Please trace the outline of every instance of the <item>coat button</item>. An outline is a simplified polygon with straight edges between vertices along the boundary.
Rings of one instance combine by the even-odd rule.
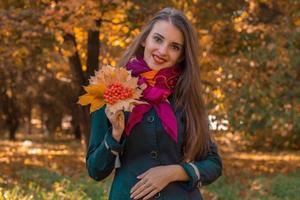
[[[150,124],[151,123],[154,121],[154,116],[148,116],[147,120]]]
[[[152,158],[156,159],[158,156],[158,155],[157,151],[151,151],[150,154]]]
[[[159,191],[158,193],[154,195],[155,200],[156,199],[160,197],[161,195]]]

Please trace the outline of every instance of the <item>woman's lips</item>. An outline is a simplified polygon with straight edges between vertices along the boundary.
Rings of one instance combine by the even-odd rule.
[[[166,62],[166,60],[158,56],[153,54],[153,59],[156,64],[164,64],[162,63]]]

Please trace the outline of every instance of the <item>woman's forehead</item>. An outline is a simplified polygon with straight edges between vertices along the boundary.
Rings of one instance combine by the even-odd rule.
[[[162,20],[155,23],[150,33],[151,34],[157,34],[161,35],[165,39],[171,42],[175,42],[179,44],[183,44],[184,42],[184,37],[181,31],[174,25],[167,21],[163,20]]]

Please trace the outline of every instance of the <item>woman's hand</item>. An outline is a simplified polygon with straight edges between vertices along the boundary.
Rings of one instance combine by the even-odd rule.
[[[149,199],[159,192],[164,188],[171,182],[174,181],[174,169],[172,165],[169,165],[165,166],[160,166],[152,168],[148,170],[136,178],[140,179],[138,183],[134,186],[132,188],[130,192],[131,192],[131,198],[136,199],[138,199],[144,197],[143,200],[145,200]]]
[[[106,106],[105,112],[107,117],[110,121],[112,125],[113,130],[112,131],[112,136],[119,142],[120,140],[125,127],[125,119],[124,112],[121,110],[117,111],[114,113],[110,112]]]

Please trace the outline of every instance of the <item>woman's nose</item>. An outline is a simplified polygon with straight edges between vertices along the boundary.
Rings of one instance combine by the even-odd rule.
[[[162,56],[163,55],[167,54],[167,47],[168,49],[167,45],[161,45],[159,49],[159,52]]]

